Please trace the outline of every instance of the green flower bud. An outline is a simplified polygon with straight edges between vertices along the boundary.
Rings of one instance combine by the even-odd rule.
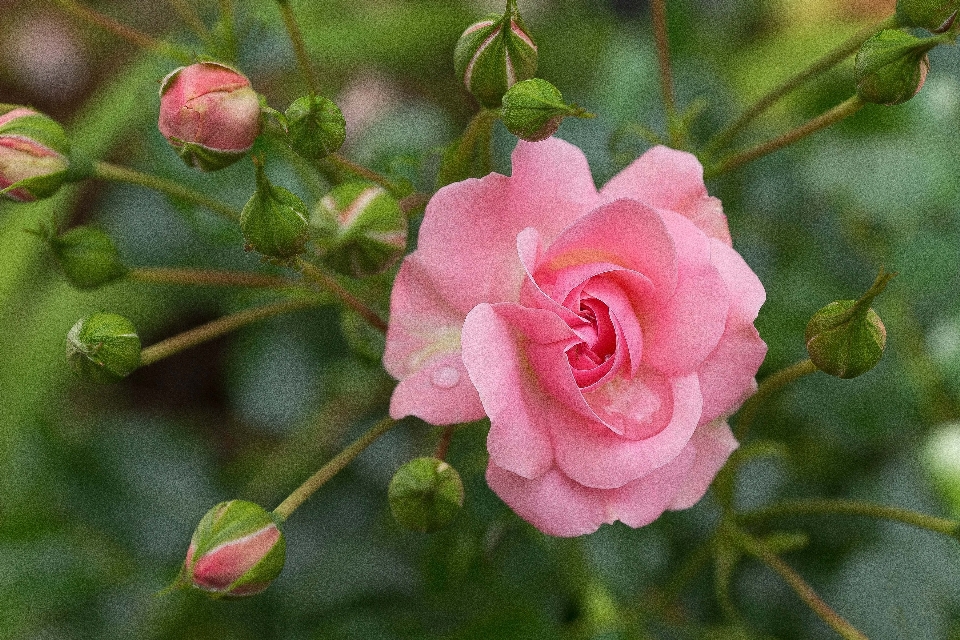
[[[463,33],[457,43],[454,54],[454,64],[457,77],[462,79],[466,87],[485,108],[498,108],[507,90],[516,82],[532,78],[536,72],[537,60],[537,49],[516,9],[515,2],[511,2],[507,12],[502,15],[492,14],[468,27]]]
[[[544,140],[554,134],[565,116],[586,117],[594,117],[578,107],[565,104],[559,90],[553,85],[545,80],[535,78],[517,83],[509,89],[502,99],[501,118],[509,131],[518,137],[531,142]]]
[[[425,533],[433,532],[446,527],[463,505],[464,490],[459,474],[446,462],[430,457],[421,457],[404,464],[395,474],[389,486],[388,494],[391,510],[398,523],[405,528]]]
[[[306,243],[309,211],[300,198],[284,188],[272,185],[265,176],[262,163],[256,161],[257,189],[241,212],[240,227],[248,247],[268,257],[280,259],[288,259],[300,253]]]
[[[878,364],[882,357],[886,341],[886,330],[879,316],[870,306],[874,298],[882,292],[894,274],[887,274],[881,271],[870,290],[857,300],[846,300],[833,302],[816,312],[807,325],[805,333],[806,347],[812,361],[819,370],[837,377],[847,379],[856,377],[868,371]]]
[[[901,26],[923,28],[935,33],[941,33],[949,29],[952,25],[960,8],[960,0],[898,0],[896,6],[896,15]]]
[[[0,195],[21,202],[29,202],[53,195],[64,182],[69,168],[69,142],[62,127],[50,118],[25,107],[0,103]]]
[[[96,313],[78,321],[67,334],[66,355],[68,361],[77,375],[84,379],[103,384],[113,383],[122,379],[139,367],[140,363],[141,342],[132,323],[124,317],[109,313]]]
[[[79,289],[95,288],[113,281],[123,276],[127,270],[120,261],[120,256],[110,237],[102,231],[86,226],[78,226],[61,235],[50,239],[50,247],[64,275],[71,285]]]
[[[343,145],[346,135],[345,120],[340,110],[334,102],[326,98],[318,96],[304,96],[294,101],[284,114],[287,120],[288,135],[291,146],[301,156],[312,159],[319,159],[337,151]]]
[[[257,594],[266,589],[281,573],[285,560],[285,539],[272,515],[255,503],[240,500],[219,503],[204,515],[192,537],[178,584],[193,586],[208,593],[213,597],[239,597]]]
[[[891,106],[905,102],[918,93],[923,86],[929,67],[927,52],[938,44],[930,39],[924,40],[898,30],[883,30],[865,42],[858,53],[855,64],[855,75],[857,95],[866,102]]]
[[[315,242],[325,262],[340,273],[355,276],[371,275],[383,271],[397,261],[405,252],[407,240],[407,221],[396,199],[379,186],[363,182],[352,182],[339,185],[327,194],[316,206],[311,221]]]

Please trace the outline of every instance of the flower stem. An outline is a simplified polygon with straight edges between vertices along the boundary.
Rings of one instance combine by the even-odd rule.
[[[206,208],[232,221],[238,221],[240,216],[239,211],[217,199],[209,197],[199,192],[188,188],[175,181],[139,172],[129,168],[119,166],[104,162],[96,162],[94,166],[94,177],[101,179],[138,185],[155,190],[175,198],[181,199]]]
[[[666,0],[651,0],[651,9],[654,37],[656,45],[663,105],[665,109],[670,133],[671,146],[675,146],[676,138],[673,125],[677,113],[674,90],[670,57],[669,38],[667,29],[666,8]]]
[[[746,401],[739,411],[735,431],[737,440],[742,442],[746,437],[753,421],[760,406],[766,398],[793,381],[818,371],[812,361],[808,358],[778,371],[765,378],[758,388],[756,393]]]
[[[263,319],[317,305],[319,300],[300,298],[246,310],[226,316],[177,335],[145,348],[141,352],[141,366],[148,365],[202,343],[218,338],[246,325]]]
[[[224,29],[224,39],[229,57],[235,60],[237,45],[235,27],[235,16],[233,0],[219,0],[220,19]]]
[[[764,563],[775,572],[781,576],[810,609],[845,640],[868,640],[867,636],[861,632],[828,605],[801,576],[765,545],[759,541],[745,534],[740,534],[738,538],[746,551]]]
[[[896,28],[898,23],[896,16],[892,16],[881,22],[865,28],[859,31],[833,50],[829,52],[806,68],[772,89],[737,119],[715,136],[707,146],[706,153],[711,153],[725,147],[751,122],[787,95],[810,79],[840,63],[859,49],[865,41],[880,30]]]
[[[860,110],[865,104],[859,97],[855,95],[837,106],[802,125],[778,137],[728,157],[704,173],[706,178],[714,177],[733,170],[747,163],[790,145],[809,135],[840,121]]]
[[[362,317],[375,328],[384,333],[387,331],[387,324],[376,312],[354,296],[338,283],[335,279],[302,258],[296,258],[296,266],[306,277],[326,290],[332,293],[342,300],[345,304]]]
[[[398,423],[391,418],[385,418],[376,424],[368,431],[334,457],[312,476],[285,499],[273,512],[277,519],[281,522],[285,520],[326,482],[332,478],[375,441]]]
[[[740,514],[738,518],[741,522],[750,524],[760,522],[770,518],[804,515],[829,514],[856,515],[899,522],[945,535],[957,539],[960,535],[960,521],[932,516],[905,509],[859,501],[836,499],[813,499],[807,500],[787,501]]]
[[[439,460],[445,460],[452,438],[453,433],[456,427],[452,425],[444,427],[434,455],[435,458]]]
[[[127,277],[135,281],[153,284],[168,284],[198,286],[231,287],[271,288],[280,289],[290,287],[296,287],[297,283],[286,278],[250,273],[210,270],[167,268],[136,268],[128,272]]]
[[[320,88],[319,81],[314,67],[307,52],[304,39],[291,6],[288,0],[277,0],[285,28],[291,40],[300,69],[311,93],[316,96],[320,96]]]
[[[193,5],[187,0],[170,0],[179,17],[189,26],[200,39],[206,42],[210,36],[209,30],[203,22]]]
[[[194,61],[193,56],[187,51],[171,43],[165,42],[119,22],[112,18],[85,6],[74,0],[54,0],[64,11],[85,22],[99,27],[143,49],[153,51],[178,61],[183,64],[189,64]]]

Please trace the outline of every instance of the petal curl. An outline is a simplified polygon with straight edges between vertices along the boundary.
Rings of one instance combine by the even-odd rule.
[[[678,495],[684,488],[689,474],[697,456],[695,449],[688,445],[672,461],[639,479],[620,488],[607,491],[605,497],[607,515],[609,519],[616,519],[631,527],[645,526],[655,520],[674,503]]]
[[[672,510],[680,510],[689,508],[696,504],[704,495],[716,476],[738,444],[725,420],[718,420],[699,427],[692,438],[689,447],[696,451],[695,459],[689,470],[685,475],[682,487],[668,508]]]

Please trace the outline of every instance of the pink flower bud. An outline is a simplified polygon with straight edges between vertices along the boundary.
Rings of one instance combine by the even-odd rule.
[[[233,597],[254,595],[266,589],[279,574],[284,564],[285,542],[282,534],[270,514],[256,504],[240,500],[219,503],[205,515],[191,539],[181,576],[182,583],[191,585],[215,596],[229,596]]]
[[[221,169],[237,161],[250,150],[260,131],[260,102],[248,79],[234,69],[218,63],[204,62],[180,68],[174,71],[163,80],[160,92],[161,100],[159,120],[160,131],[186,163],[205,171]]]
[[[51,119],[29,108],[0,104],[0,189],[5,196],[21,202],[30,202],[53,194],[62,183],[69,164],[67,156],[69,145],[61,127]]]

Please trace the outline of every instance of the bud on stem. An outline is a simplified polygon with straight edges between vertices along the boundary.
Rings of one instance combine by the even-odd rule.
[[[28,202],[52,196],[65,181],[69,167],[69,142],[61,126],[48,117],[28,108],[0,103],[0,195],[21,202]]]
[[[594,118],[594,114],[589,113],[575,105],[564,104],[560,91],[548,81],[536,78],[519,82],[512,86],[503,97],[501,111],[501,119],[511,133],[522,139],[532,142],[544,140],[555,133],[564,117]]]
[[[834,376],[846,379],[857,377],[873,368],[882,357],[886,341],[886,330],[878,315],[870,306],[874,298],[881,293],[896,274],[881,271],[871,287],[859,300],[836,301],[820,309],[811,319],[805,331],[806,346],[811,359],[818,369]]]
[[[79,289],[87,289],[96,288],[111,282],[125,275],[127,270],[121,262],[119,254],[110,236],[102,231],[86,226],[79,226],[49,240],[51,250],[57,261],[62,272],[71,285]]]
[[[279,259],[289,259],[301,252],[307,239],[307,231],[309,212],[305,204],[293,193],[281,187],[272,185],[265,175],[262,161],[254,159],[257,187],[254,194],[243,208],[240,219],[241,230],[249,247],[268,257]]]
[[[80,320],[72,327],[67,336],[66,357],[76,374],[84,379],[103,384],[116,382],[124,378],[140,366],[141,343],[133,325],[129,320],[119,315],[108,313],[97,313]]]
[[[390,483],[388,494],[391,510],[395,518],[404,528],[425,533],[433,532],[447,526],[463,505],[464,489],[459,474],[447,463],[436,458],[423,457],[412,460],[401,467],[396,473]]]
[[[909,100],[917,94],[923,86],[929,67],[928,51],[942,42],[937,38],[921,39],[899,30],[888,29],[881,31],[863,44],[856,57],[855,72],[857,94],[863,101],[890,106],[900,104]]]

